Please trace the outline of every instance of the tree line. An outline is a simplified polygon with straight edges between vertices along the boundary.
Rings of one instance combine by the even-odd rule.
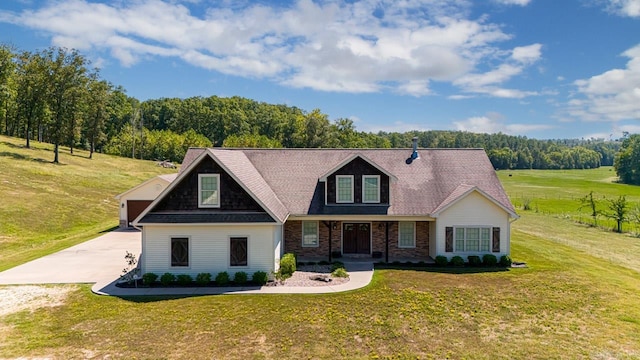
[[[227,98],[214,96],[204,97],[151,99],[142,102],[126,94],[126,90],[101,78],[99,70],[90,68],[90,62],[78,51],[54,47],[35,52],[17,51],[9,45],[0,45],[0,133],[24,138],[26,147],[33,140],[53,143],[56,149],[54,162],[58,161],[59,145],[90,150],[90,158],[94,151],[145,159],[180,161],[189,146],[261,147],[270,148],[411,148],[411,138],[418,137],[419,146],[426,148],[484,148],[496,169],[573,169],[594,168],[604,165],[612,165],[620,145],[616,142],[590,139],[586,140],[539,140],[503,134],[479,134],[457,131],[434,131],[386,132],[371,133],[357,130],[352,120],[344,118],[332,120],[318,109],[306,111],[293,106],[270,104],[236,96]]]

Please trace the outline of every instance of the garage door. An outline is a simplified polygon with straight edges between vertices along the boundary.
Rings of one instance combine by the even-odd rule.
[[[129,224],[135,220],[152,202],[152,200],[127,200],[127,223]]]

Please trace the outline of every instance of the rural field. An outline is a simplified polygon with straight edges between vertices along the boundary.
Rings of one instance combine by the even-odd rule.
[[[554,171],[502,171],[498,174],[522,217],[512,224],[512,257],[528,266],[504,271],[471,271],[377,270],[370,286],[347,293],[324,295],[236,295],[166,298],[117,298],[92,295],[89,285],[65,285],[38,287],[56,294],[55,301],[12,312],[0,312],[0,358],[126,358],[149,359],[176,358],[203,359],[339,358],[354,359],[638,359],[640,353],[640,239],[577,223],[572,219],[590,220],[587,212],[580,216],[578,199],[592,191],[608,198],[624,195],[633,203],[640,202],[640,188],[614,183],[615,173],[607,168],[592,170]],[[86,239],[117,225],[117,204],[112,196],[162,171],[152,163],[98,155],[89,161],[82,151],[73,156],[63,152],[60,167],[49,163],[52,154],[47,145],[37,144],[35,150],[24,149],[16,139],[0,137],[0,197],[7,200],[0,203],[0,271]],[[531,202],[532,210],[521,209],[524,198]],[[0,287],[0,296],[10,293],[9,287]]]

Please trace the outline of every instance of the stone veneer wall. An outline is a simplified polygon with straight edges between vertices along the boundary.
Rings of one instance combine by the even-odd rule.
[[[319,247],[302,247],[302,221],[286,221],[284,228],[284,253],[294,253],[297,257],[319,259],[328,259],[329,249],[329,244],[327,240],[329,236],[329,230],[322,220],[318,222],[319,230]],[[398,222],[389,222],[389,260],[393,261],[397,259],[409,259],[424,260],[428,258],[429,250],[429,222],[424,221],[422,222],[416,222],[416,248],[398,248]],[[371,226],[372,238],[372,252],[381,252],[383,257],[379,260],[384,260],[385,256],[385,222],[379,222],[373,221]],[[334,222],[336,225],[336,229],[332,231],[332,251],[341,251],[342,222]]]
[[[319,236],[319,245],[316,247],[302,247],[302,221],[286,221],[284,228],[284,253],[294,253],[297,257],[308,258],[328,259],[329,255],[329,243],[327,240],[329,236],[329,229],[322,220],[318,222]],[[341,222],[336,222],[336,229],[332,231],[332,251],[341,251]]]
[[[416,222],[416,248],[398,248],[398,222],[389,222],[389,261],[393,261],[397,259],[409,259],[426,260],[429,256],[429,222],[425,221],[420,221]],[[373,252],[377,251],[382,253],[383,261],[385,257],[385,222],[372,222]]]

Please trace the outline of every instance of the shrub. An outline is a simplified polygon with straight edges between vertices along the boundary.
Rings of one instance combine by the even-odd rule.
[[[299,262],[297,262],[296,266],[299,267],[306,265],[306,263],[301,261]]]
[[[332,271],[332,276],[334,277],[345,278],[349,276],[345,268],[343,266]]]
[[[343,268],[345,267],[343,262],[338,261],[331,263],[331,272],[335,271],[336,269]]]
[[[193,282],[193,278],[188,274],[180,274],[176,276],[176,280],[179,285],[183,286],[187,286],[191,284]]]
[[[146,273],[142,275],[143,283],[143,284],[148,285],[152,285],[158,279],[158,275],[154,273]]]
[[[167,272],[168,273],[164,273],[160,278],[160,281],[162,285],[167,286],[173,283],[176,279],[175,275],[172,274]]]
[[[209,273],[200,273],[196,275],[196,283],[201,286],[203,286],[208,285],[211,281],[211,274]]]
[[[262,271],[257,271],[253,273],[252,280],[255,283],[259,285],[265,285],[268,281],[268,275],[266,272]]]
[[[446,256],[438,255],[440,256],[436,256],[435,261],[436,265],[439,266],[446,266],[448,263],[449,262]]]
[[[505,267],[510,267],[512,263],[512,259],[507,255],[502,255],[499,262],[500,266]]]
[[[313,266],[317,264],[316,262],[312,261],[308,262],[307,263],[308,266]]]
[[[451,258],[450,264],[457,267],[461,267],[464,266],[465,263],[463,258],[459,256],[455,256]]]
[[[218,273],[215,279],[216,284],[219,286],[224,286],[228,285],[230,281],[230,277],[228,273],[225,271]]]
[[[248,280],[248,276],[246,272],[240,271],[241,272],[236,272],[234,275],[234,283],[238,285],[242,285],[246,284]]]
[[[484,265],[489,267],[493,267],[497,265],[497,258],[495,255],[491,254],[485,254],[482,259]]]
[[[406,267],[414,267],[415,265],[414,263],[410,261],[407,261],[402,264]]]
[[[469,265],[474,267],[478,267],[482,265],[482,262],[480,256],[474,255],[469,255],[468,258]]]
[[[321,265],[329,265],[330,263],[328,261],[324,260],[320,261],[316,264]]]
[[[282,258],[280,262],[280,268],[277,275],[281,279],[286,279],[292,276],[292,275],[296,270],[296,262],[295,255],[291,253],[286,253]]]

